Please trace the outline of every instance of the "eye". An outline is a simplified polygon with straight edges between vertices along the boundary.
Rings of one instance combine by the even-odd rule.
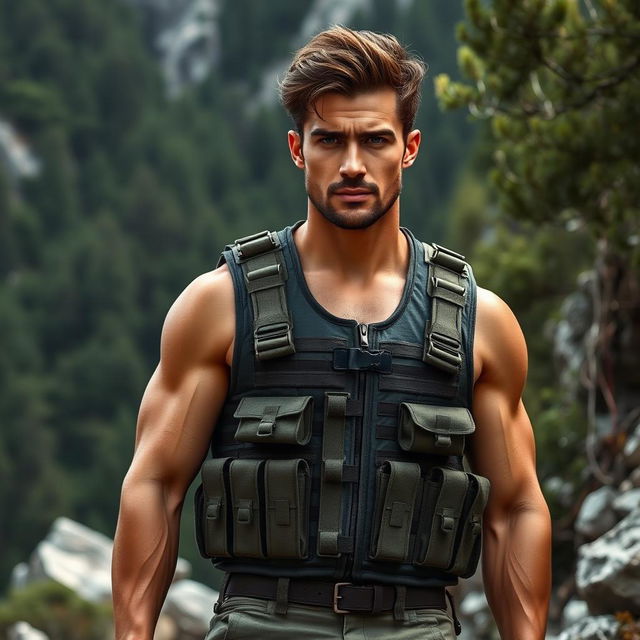
[[[382,145],[382,144],[386,143],[387,139],[385,137],[381,136],[369,136],[367,139],[368,142],[374,145]]]
[[[325,136],[318,139],[319,143],[326,146],[332,145],[337,143],[338,141],[337,137],[333,136]]]

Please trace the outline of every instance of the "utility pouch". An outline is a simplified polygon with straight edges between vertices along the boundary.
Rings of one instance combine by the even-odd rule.
[[[265,467],[266,534],[267,558],[290,558],[301,559],[307,557],[308,539],[308,518],[310,483],[310,470],[307,462],[301,458],[292,460],[267,460]]]
[[[203,464],[201,471],[201,485],[196,492],[196,536],[200,553],[204,558],[219,557],[230,557],[227,521],[227,510],[228,506],[225,487],[225,473],[232,458],[207,459]]]
[[[233,555],[242,557],[259,558],[265,557],[262,549],[260,513],[260,482],[263,460],[235,459],[231,463],[229,471],[233,525]]]
[[[482,525],[482,514],[488,499],[490,484],[488,478],[472,474],[468,474],[473,497],[464,522],[458,547],[450,572],[463,578],[468,578],[474,574],[480,557]]]
[[[468,577],[475,572],[480,553],[482,520],[482,514],[488,498],[489,490],[489,482],[486,478],[462,471],[445,468],[434,467],[425,485],[423,500],[423,517],[418,533],[415,564],[442,569],[461,577]]]
[[[420,475],[420,466],[416,463],[412,463],[393,461],[385,461],[378,471],[377,480],[377,488],[371,554],[372,559],[387,561],[403,562],[408,556],[410,543],[411,529],[415,500],[421,480]]]
[[[455,543],[459,532],[465,499],[469,486],[468,475],[463,471],[434,467],[426,484],[426,494],[424,504],[425,527],[419,532],[417,560],[416,564],[443,569],[448,569],[452,564],[454,557]]]
[[[471,434],[475,429],[474,421],[469,410],[463,407],[451,407],[402,402],[400,406],[398,441],[401,448],[408,452],[447,456],[464,454],[465,436]]]
[[[239,425],[234,436],[237,441],[261,444],[267,443],[301,445],[305,445],[310,441],[312,427],[313,405],[313,396],[298,396],[294,397],[246,397],[242,398],[233,416],[239,419]]]

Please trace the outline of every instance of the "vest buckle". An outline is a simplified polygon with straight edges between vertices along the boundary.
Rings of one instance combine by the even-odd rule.
[[[254,342],[256,357],[260,360],[265,360],[283,355],[287,355],[293,352],[293,338],[291,328],[291,324],[287,322],[277,322],[258,327],[254,332]]]

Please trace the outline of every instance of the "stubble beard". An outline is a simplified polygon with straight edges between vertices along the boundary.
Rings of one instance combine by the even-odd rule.
[[[402,186],[400,177],[398,177],[392,193],[388,200],[384,202],[380,199],[379,190],[376,185],[366,184],[361,182],[355,183],[342,183],[331,185],[328,189],[326,198],[322,202],[313,192],[312,186],[307,182],[306,189],[309,200],[327,221],[342,229],[353,230],[361,230],[370,227],[387,214],[400,196]],[[364,187],[369,189],[376,197],[374,205],[368,210],[361,209],[360,203],[355,203],[351,206],[345,205],[346,211],[339,211],[329,203],[329,199],[333,192],[344,187]]]

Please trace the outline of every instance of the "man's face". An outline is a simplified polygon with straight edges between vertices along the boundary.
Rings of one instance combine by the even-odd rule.
[[[302,143],[299,134],[289,131],[289,146],[294,163],[305,170],[305,184],[310,203],[325,219],[339,227],[347,229],[363,229],[369,227],[395,207],[401,190],[402,169],[411,165],[416,157],[420,140],[420,131],[411,131],[405,143],[401,122],[398,116],[396,92],[389,87],[349,96],[333,93],[322,96],[310,110],[304,125]]]

